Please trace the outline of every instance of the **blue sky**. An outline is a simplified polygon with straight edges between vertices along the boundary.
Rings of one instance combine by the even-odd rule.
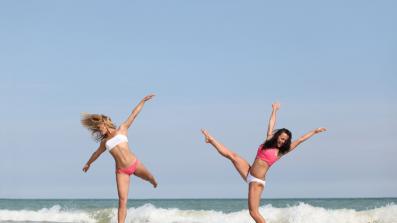
[[[145,106],[129,133],[131,148],[159,180],[159,188],[154,190],[147,184],[133,177],[130,192],[130,198],[246,198],[247,185],[241,180],[231,164],[203,142],[199,129],[206,128],[227,146],[251,162],[254,158],[257,146],[263,142],[272,101],[279,101],[282,105],[276,126],[290,128],[295,139],[315,127],[327,127],[329,131],[308,141],[273,166],[268,175],[264,198],[293,197],[370,197],[397,196],[396,149],[395,141],[397,118],[397,68],[395,63],[397,56],[396,2],[392,1],[298,1],[267,2],[261,1],[128,1],[117,2],[95,1],[1,1],[0,6],[0,99],[2,106],[0,136],[0,198],[113,198],[117,197],[114,173],[114,162],[109,154],[103,154],[85,175],[80,169],[97,146],[88,133],[79,123],[80,112],[102,113],[110,115],[117,124],[123,121],[142,97],[153,92],[157,94],[156,98]]]

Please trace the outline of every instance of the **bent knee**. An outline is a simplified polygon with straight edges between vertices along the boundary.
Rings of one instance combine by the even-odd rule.
[[[233,161],[236,160],[239,156],[238,157],[237,153],[233,152],[231,152],[228,154],[228,158]]]

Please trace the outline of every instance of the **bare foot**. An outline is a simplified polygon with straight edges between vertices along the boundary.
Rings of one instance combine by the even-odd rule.
[[[156,188],[158,184],[156,180],[154,179],[153,179],[149,182],[154,186],[152,187]]]
[[[210,143],[213,139],[214,138],[210,135],[209,134],[207,131],[208,130],[202,129],[201,130],[201,131],[205,137],[205,141],[206,143]]]

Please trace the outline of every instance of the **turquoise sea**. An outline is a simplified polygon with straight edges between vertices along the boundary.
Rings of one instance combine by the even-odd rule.
[[[329,199],[263,199],[260,210],[268,223],[369,223],[397,223],[397,198],[377,198]],[[127,218],[126,222],[133,223],[233,223],[254,223],[247,212],[247,199],[154,199],[152,200],[129,200]],[[0,223],[57,222],[96,222],[100,223],[117,222],[117,199],[0,199]]]

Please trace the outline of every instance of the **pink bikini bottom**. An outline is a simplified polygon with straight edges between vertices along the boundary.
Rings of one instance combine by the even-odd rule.
[[[116,170],[116,174],[120,174],[124,173],[122,174],[132,175],[136,170],[137,166],[139,162],[139,161],[137,158],[129,167],[125,168],[121,168]]]

